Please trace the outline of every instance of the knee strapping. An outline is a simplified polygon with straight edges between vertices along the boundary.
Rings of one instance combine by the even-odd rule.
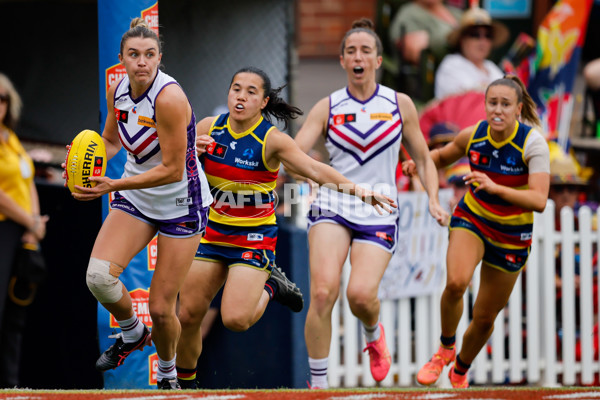
[[[123,286],[118,277],[124,268],[105,260],[102,260],[91,257],[89,263],[86,276],[86,280],[88,287],[98,301],[102,303],[107,303],[109,304],[118,302],[123,296],[122,290]]]

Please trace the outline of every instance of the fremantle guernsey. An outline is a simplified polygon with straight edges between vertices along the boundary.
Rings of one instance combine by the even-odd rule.
[[[128,153],[122,178],[142,174],[162,163],[162,156],[156,126],[155,100],[164,87],[171,84],[178,84],[173,78],[159,70],[154,80],[146,92],[136,99],[132,98],[128,75],[119,82],[114,95],[114,111],[117,121],[120,142]],[[118,191],[122,196],[130,202],[147,217],[160,220],[167,220],[187,215],[209,205],[212,201],[207,181],[197,157],[195,145],[195,116],[192,109],[192,117],[187,129],[186,169],[181,181],[155,187]]]
[[[244,132],[236,133],[229,127],[229,112],[219,116],[214,120],[209,134],[215,141],[207,147],[204,157],[204,167],[214,201],[211,207],[206,232],[200,243],[270,250],[275,251],[277,235],[276,217],[274,213],[275,205],[275,197],[274,193],[279,167],[272,169],[267,165],[265,158],[265,145],[268,135],[275,127],[261,116],[256,124]]]
[[[365,101],[361,101],[353,97],[345,87],[329,95],[330,109],[326,142],[326,147],[329,153],[331,166],[353,182],[386,195],[397,201],[397,193],[395,174],[398,165],[403,125],[395,90],[378,84],[373,96]],[[365,225],[395,224],[399,213],[395,208],[391,214],[384,211],[383,215],[379,215],[373,206],[365,203],[355,196],[345,194],[321,187],[314,204],[321,209],[333,212],[354,223]]]

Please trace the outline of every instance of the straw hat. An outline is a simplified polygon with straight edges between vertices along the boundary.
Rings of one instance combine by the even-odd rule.
[[[501,46],[509,39],[510,34],[508,28],[503,24],[496,21],[492,21],[490,14],[484,9],[477,7],[473,7],[464,12],[461,19],[458,27],[451,31],[447,38],[448,42],[451,47],[458,47],[460,39],[466,30],[472,27],[484,26],[488,26],[492,28],[492,43],[494,48]]]
[[[579,185],[583,186],[588,183],[578,175],[577,167],[569,155],[565,157],[556,157],[550,164],[550,181],[551,185]]]

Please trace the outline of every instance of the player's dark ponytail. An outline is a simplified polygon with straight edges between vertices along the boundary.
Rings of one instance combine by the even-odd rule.
[[[255,74],[261,77],[263,81],[264,98],[269,97],[269,101],[262,111],[263,115],[269,122],[273,122],[272,117],[284,123],[284,129],[287,128],[290,119],[294,119],[303,114],[304,113],[300,109],[289,104],[279,96],[284,87],[285,89],[285,85],[277,88],[272,88],[270,79],[264,71],[255,67],[244,67],[237,71],[233,76],[230,85],[238,74],[246,72]]]

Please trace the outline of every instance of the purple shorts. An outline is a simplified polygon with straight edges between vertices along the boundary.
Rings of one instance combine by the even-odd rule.
[[[127,213],[132,216],[157,228],[162,235],[170,237],[181,238],[189,237],[204,233],[208,219],[208,215],[210,207],[206,207],[202,208],[196,212],[177,218],[165,220],[158,220],[148,217],[143,214],[131,203],[117,192],[114,192],[114,198],[110,204],[110,208],[116,210],[120,210]]]
[[[352,241],[365,242],[376,245],[391,253],[394,252],[396,245],[398,228],[397,224],[383,225],[362,225],[351,222],[340,216],[330,211],[323,212],[320,208],[313,206],[307,215],[308,223],[308,229],[317,224],[322,223],[333,223],[341,225],[347,228],[351,231],[351,235]]]

